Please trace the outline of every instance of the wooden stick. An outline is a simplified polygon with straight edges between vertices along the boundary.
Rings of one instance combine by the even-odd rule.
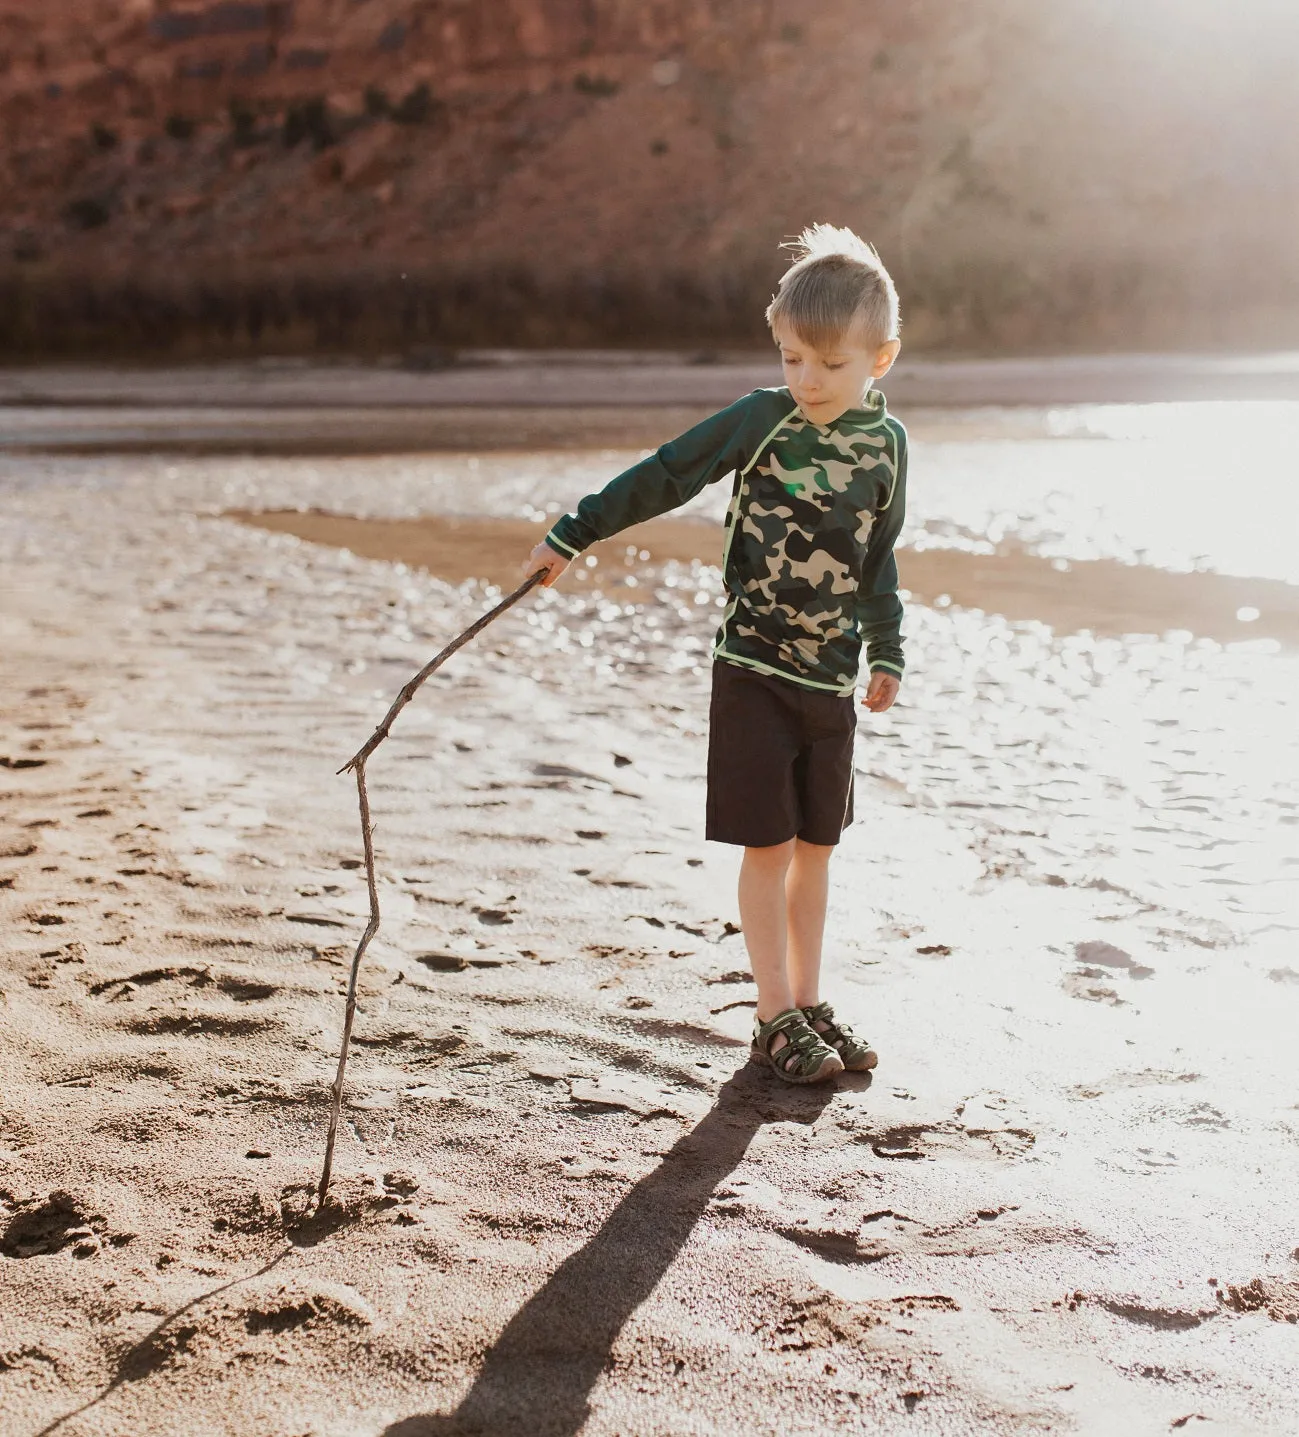
[[[369,921],[355,951],[349,978],[339,1061],[331,1092],[331,1103],[323,1169],[318,1190],[318,1206],[323,1206],[327,1195],[342,1099],[344,1078],[355,1014],[357,981],[362,959],[381,922],[373,845],[373,829],[366,783],[366,762],[388,735],[395,719],[423,684],[445,661],[541,582],[547,571],[538,571],[460,634],[427,664],[403,687],[382,721],[366,743],[337,773],[352,771],[356,777],[370,913]]]

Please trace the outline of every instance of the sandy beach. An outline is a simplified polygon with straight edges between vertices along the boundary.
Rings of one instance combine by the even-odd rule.
[[[859,724],[857,821],[835,859],[827,988],[882,1052],[876,1075],[791,1091],[745,1063],[753,1000],[734,903],[735,853],[702,840],[708,653],[723,591],[708,549],[725,495],[713,494],[505,617],[428,683],[369,768],[384,923],[365,964],[330,1207],[312,1214],[347,968],[367,910],[354,787],[337,774],[413,671],[497,597],[519,543],[670,430],[706,366],[677,366],[652,409],[611,390],[590,430],[552,394],[511,432],[496,401],[449,390],[442,442],[376,447],[365,422],[310,445],[309,375],[263,410],[234,398],[196,439],[183,375],[152,431],[104,434],[139,386],[3,383],[14,420],[0,456],[0,1424],[2,1437],[236,1437],[577,1436],[793,1433],[1292,1433],[1299,1430],[1299,1072],[1296,1068],[1299,609],[1290,476],[1299,405],[1270,384],[1213,401],[1190,384],[1130,405],[1014,389],[1005,372],[916,396],[911,515],[900,554],[910,669],[897,709]],[[1219,437],[1246,433],[1224,478]],[[289,439],[257,438],[292,409]]]

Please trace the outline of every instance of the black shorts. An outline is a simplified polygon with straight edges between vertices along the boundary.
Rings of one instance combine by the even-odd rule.
[[[783,843],[796,836],[817,845],[834,845],[853,818],[853,744],[857,720],[853,697],[818,691],[719,660],[713,666],[708,759],[706,839],[760,848]]]

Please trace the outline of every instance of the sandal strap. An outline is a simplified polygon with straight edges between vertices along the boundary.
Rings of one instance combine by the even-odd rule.
[[[772,1019],[765,1023],[755,1017],[754,1028],[754,1042],[769,1052],[771,1041],[779,1034],[784,1033],[787,1039],[792,1042],[796,1034],[790,1030],[806,1029],[808,1021],[803,1011],[796,1008],[779,1013]]]
[[[824,1038],[811,1027],[803,1010],[791,1009],[779,1014],[766,1024],[755,1019],[754,1043],[764,1051],[773,1063],[778,1065],[788,1072],[812,1070],[824,1061],[824,1050],[830,1049]],[[786,1038],[786,1045],[774,1052],[771,1046],[774,1039],[781,1034]]]
[[[838,1020],[830,1003],[823,1001],[802,1010],[809,1026],[829,1046],[842,1055],[845,1051],[854,1049],[864,1051],[869,1050],[869,1044],[855,1034],[849,1025]],[[815,1024],[823,1021],[827,1026],[826,1031],[818,1033]]]

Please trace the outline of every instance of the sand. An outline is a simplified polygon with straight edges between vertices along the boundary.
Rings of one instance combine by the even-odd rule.
[[[558,454],[471,468],[467,455],[369,470],[346,462],[27,458],[6,460],[0,580],[0,989],[0,1432],[16,1434],[539,1434],[1296,1431],[1299,1382],[1299,1102],[1292,1051],[1299,1001],[1293,902],[1295,650],[1163,628],[1155,578],[1150,616],[1106,634],[958,602],[911,605],[913,672],[898,710],[861,723],[858,821],[835,862],[828,989],[882,1052],[879,1073],[810,1092],[785,1090],[743,1061],[753,1002],[733,903],[734,854],[701,841],[708,646],[721,589],[691,548],[619,571],[638,585],[538,595],[433,678],[370,767],[385,923],[366,963],[331,1208],[309,1220],[348,962],[365,913],[354,789],[335,775],[412,671],[492,600],[484,585],[365,555],[367,525],[345,529],[352,552],[222,516],[231,509],[512,519],[567,496],[610,456]]]

